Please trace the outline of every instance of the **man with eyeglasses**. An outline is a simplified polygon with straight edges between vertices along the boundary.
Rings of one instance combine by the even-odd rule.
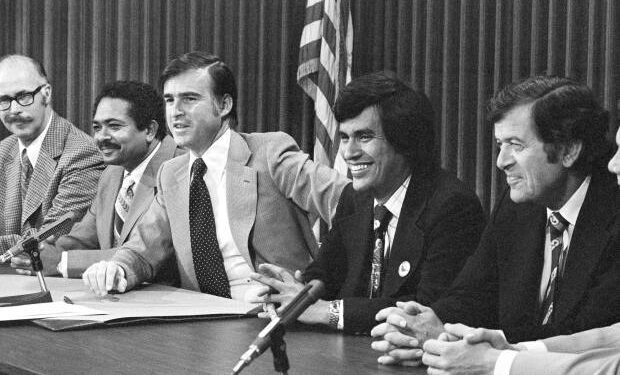
[[[311,324],[322,324],[350,333],[367,333],[375,323],[375,314],[381,309],[392,305],[398,300],[435,301],[450,284],[477,245],[485,222],[480,203],[475,194],[453,175],[441,169],[434,151],[434,113],[427,97],[387,73],[374,73],[353,80],[342,90],[335,104],[335,115],[340,124],[340,150],[354,181],[342,193],[330,233],[321,248],[318,259],[308,267],[303,275],[298,271],[295,276],[275,265],[261,265],[254,279],[266,285],[253,302],[278,302],[285,306],[303,287],[303,282],[323,282],[327,293],[300,316],[299,321]],[[278,290],[279,294],[269,294],[270,289]]]
[[[0,254],[6,251],[25,235],[46,224],[53,222],[66,213],[73,211],[79,218],[85,213],[95,195],[98,180],[104,165],[93,139],[54,112],[51,105],[52,89],[43,66],[32,58],[19,55],[8,55],[0,58],[0,120],[12,134],[0,142],[0,212]]]

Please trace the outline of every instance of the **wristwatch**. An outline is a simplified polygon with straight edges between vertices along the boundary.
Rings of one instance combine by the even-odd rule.
[[[342,300],[334,300],[330,302],[329,309],[328,314],[329,312],[329,326],[335,329],[338,329],[338,324],[340,317],[341,304]]]

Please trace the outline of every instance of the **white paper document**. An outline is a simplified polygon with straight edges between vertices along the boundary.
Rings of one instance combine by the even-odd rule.
[[[62,302],[51,302],[49,303],[43,303],[23,305],[18,306],[0,307],[0,321],[5,321],[26,320],[55,317],[91,316],[105,314],[104,312],[89,307],[69,304]]]

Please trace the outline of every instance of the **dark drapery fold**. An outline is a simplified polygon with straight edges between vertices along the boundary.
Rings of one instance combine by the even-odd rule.
[[[614,0],[395,0],[375,1],[351,0],[354,31],[353,76],[385,69],[393,71],[429,96],[437,112],[437,145],[442,164],[475,189],[487,210],[493,205],[497,191],[504,185],[503,178],[494,166],[495,151],[491,125],[485,119],[485,104],[494,91],[512,81],[529,75],[546,73],[571,76],[591,86],[612,114],[611,135],[616,129],[617,110],[618,38],[616,30],[619,10]],[[90,0],[0,0],[0,54],[21,53],[33,56],[43,62],[53,83],[55,109],[87,132],[91,131],[90,120],[93,100],[104,83],[118,79],[137,79],[157,85],[160,71],[170,57],[196,48],[220,55],[237,74],[239,89],[239,129],[243,131],[284,131],[294,136],[304,150],[311,152],[314,138],[312,104],[297,85],[295,79],[305,6],[304,0]],[[7,131],[2,127],[0,137],[7,136]]]

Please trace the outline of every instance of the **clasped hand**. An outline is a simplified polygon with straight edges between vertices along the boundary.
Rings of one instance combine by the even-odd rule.
[[[379,339],[371,344],[373,349],[383,353],[378,359],[379,363],[387,365],[399,364],[406,366],[420,366],[423,353],[422,345],[429,339],[438,337],[443,331],[442,323],[431,308],[422,305],[416,302],[397,302],[397,306],[383,309],[376,314],[376,321],[385,321],[374,327],[371,332],[371,336]]]
[[[256,293],[247,300],[252,303],[272,303],[281,304],[276,313],[281,314],[284,309],[299,293],[304,287],[303,279],[301,271],[297,270],[294,275],[285,269],[276,265],[264,263],[258,266],[258,273],[251,273],[250,278],[264,285],[260,288],[256,288],[253,292]],[[327,302],[319,300],[298,317],[298,321],[308,324],[326,323],[324,316],[328,308],[322,309]],[[262,312],[259,317],[264,318],[268,318],[268,313]]]

